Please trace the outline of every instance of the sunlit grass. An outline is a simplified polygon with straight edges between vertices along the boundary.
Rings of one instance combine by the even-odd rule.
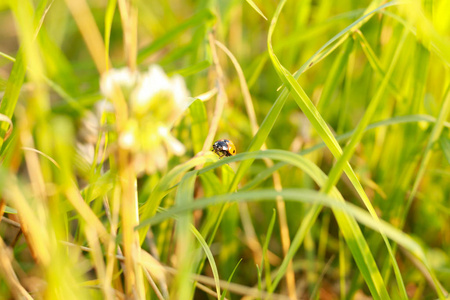
[[[450,177],[450,19],[442,12],[450,9],[449,1],[338,1],[230,1],[197,2],[46,0],[42,1],[10,1],[1,4],[0,115],[0,298],[51,299],[328,299],[361,299],[365,295],[377,299],[446,299],[450,285],[450,229],[449,225]],[[237,155],[220,159],[211,149],[214,140],[231,139],[237,147]]]

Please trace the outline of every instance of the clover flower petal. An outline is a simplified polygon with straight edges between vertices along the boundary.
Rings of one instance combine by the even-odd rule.
[[[120,69],[112,69],[102,75],[100,83],[100,87],[102,94],[108,98],[112,98],[115,92],[118,87],[127,91],[128,91],[133,89],[138,80],[139,74],[130,70],[129,68],[124,68]]]

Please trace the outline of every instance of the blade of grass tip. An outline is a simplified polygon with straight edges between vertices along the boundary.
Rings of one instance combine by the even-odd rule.
[[[227,282],[229,285],[238,267],[242,261],[243,259],[241,258],[238,262],[234,268],[227,281]],[[229,291],[225,288],[220,299],[220,300],[224,300],[226,296],[226,293]]]
[[[295,100],[329,148],[335,157],[339,157],[342,151],[327,125],[294,77],[283,67],[274,53],[271,40],[279,16],[286,1],[279,2],[279,4],[272,20],[268,35],[267,42],[270,57],[279,76],[282,80],[289,88]],[[359,230],[355,232],[357,225],[344,215],[341,215],[341,221],[340,226],[351,226],[346,228],[341,228],[346,238],[348,244],[355,238],[354,234],[358,234],[360,238],[356,238],[358,242],[353,248],[349,245],[360,268],[373,295],[377,298],[389,298],[386,288],[372,256],[362,255],[363,251],[371,253],[366,242]],[[316,208],[312,208],[307,223],[303,222],[297,234],[299,234],[309,228],[317,217],[319,212]],[[356,179],[355,185],[360,183],[347,161],[345,167],[350,179]],[[298,247],[304,235],[295,246]],[[365,195],[364,191],[361,186],[362,195]],[[353,232],[348,231],[353,226]],[[303,224],[309,224],[304,226]]]
[[[269,270],[270,265],[266,256],[269,244],[273,230],[275,224],[276,216],[276,211],[277,210],[273,209],[271,220],[270,220],[266,235],[265,241],[263,246],[261,262],[261,271],[263,271],[264,267],[265,266],[266,266],[265,271],[265,275],[266,285],[268,290],[271,290],[271,286],[270,269]]]
[[[116,8],[117,0],[108,0],[108,2],[105,14],[105,22],[104,20],[105,26],[105,59],[106,71],[108,71],[110,67],[109,64],[109,55],[110,43],[111,29],[114,15]]]
[[[247,3],[267,21],[268,20],[267,18],[255,3],[251,0],[246,0]]]

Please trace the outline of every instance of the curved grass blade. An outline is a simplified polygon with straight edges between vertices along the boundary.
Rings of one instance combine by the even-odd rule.
[[[215,262],[214,257],[207,243],[203,237],[197,229],[191,224],[190,229],[191,227],[191,231],[197,239],[202,247],[210,264],[210,265],[213,275],[216,287],[216,292],[218,296],[218,298],[221,294],[220,289],[220,279],[216,263]],[[224,297],[225,293],[225,290],[224,293],[220,299]],[[236,270],[237,266],[233,269]],[[234,270],[233,272],[231,276],[234,274]]]
[[[396,2],[390,2],[378,7],[377,7],[381,1],[373,1],[365,11],[365,14],[336,35],[321,47],[295,74],[294,78],[298,79],[303,72],[309,67],[321,60],[334,51],[338,45],[342,44],[350,34],[352,30],[356,30],[362,26],[375,13],[381,11],[385,8],[399,4]],[[262,123],[259,130],[250,143],[247,149],[247,152],[259,150],[265,141],[273,126],[289,94],[288,88],[284,88],[281,93],[272,106]],[[234,191],[237,187],[240,181],[251,165],[253,161],[250,160],[242,162],[239,166],[235,176],[229,188],[229,191]],[[325,49],[335,41],[337,41],[335,46],[328,49]]]
[[[406,249],[412,254],[422,261],[427,261],[424,251],[418,242],[409,236],[385,221],[381,220],[376,221],[367,211],[351,203],[338,201],[338,200],[313,190],[303,189],[285,189],[281,191],[276,191],[272,189],[264,189],[255,191],[237,192],[232,194],[222,195],[198,199],[188,205],[180,206],[175,206],[144,221],[145,224],[156,224],[173,217],[186,212],[205,208],[209,206],[225,203],[236,202],[274,201],[278,195],[287,200],[304,203],[323,205],[340,211],[355,218],[358,222],[378,232],[380,229],[384,231],[388,237]]]

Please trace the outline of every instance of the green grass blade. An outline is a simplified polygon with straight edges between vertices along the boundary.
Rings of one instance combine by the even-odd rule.
[[[353,49],[353,40],[348,40],[344,45],[334,62],[332,66],[325,82],[323,90],[319,101],[317,105],[317,111],[323,112],[324,108],[328,107],[333,98],[333,94],[336,88],[341,81],[345,72],[345,67],[347,64],[349,56]]]
[[[26,62],[23,54],[21,50],[19,50],[14,64],[10,75],[7,82],[4,95],[0,104],[0,114],[4,115],[10,119],[12,119],[12,116],[15,109],[22,85],[24,80],[26,68]],[[4,137],[10,125],[6,122],[2,122],[0,126],[0,148],[1,150],[4,141]]]
[[[427,262],[426,256],[420,244],[411,237],[383,220],[376,221],[369,213],[355,205],[347,202],[342,202],[323,194],[313,190],[301,189],[285,189],[279,192],[272,189],[254,190],[256,191],[237,192],[232,194],[222,195],[198,199],[188,205],[180,206],[175,206],[167,210],[156,215],[150,219],[143,221],[147,224],[157,224],[165,220],[186,212],[205,208],[211,205],[215,205],[224,203],[243,202],[274,201],[278,195],[287,200],[304,203],[323,205],[329,207],[353,217],[359,222],[375,231],[382,230],[391,239],[406,249],[420,260]]]
[[[250,0],[246,0],[247,3],[259,14],[266,20],[267,20],[267,18],[259,8],[254,2],[255,1]]]
[[[381,78],[385,78],[386,73],[381,66],[381,63],[375,54],[374,50],[373,50],[361,31],[357,30],[355,36],[359,42],[363,51],[367,57],[368,61],[373,69]],[[404,98],[399,89],[393,81],[389,78],[388,86],[393,93],[399,100],[403,100]]]
[[[178,264],[178,272],[175,278],[176,290],[175,294],[179,297],[183,296],[189,299],[192,297],[194,291],[193,287],[188,279],[189,275],[192,271],[193,262],[194,260],[192,254],[194,250],[193,237],[188,233],[191,231],[195,234],[196,230],[192,225],[192,214],[188,212],[179,216],[176,226],[175,234],[176,242],[176,254],[179,259]],[[194,189],[198,171],[190,171],[183,176],[180,182],[175,198],[175,206],[183,206],[188,205],[194,201]]]

